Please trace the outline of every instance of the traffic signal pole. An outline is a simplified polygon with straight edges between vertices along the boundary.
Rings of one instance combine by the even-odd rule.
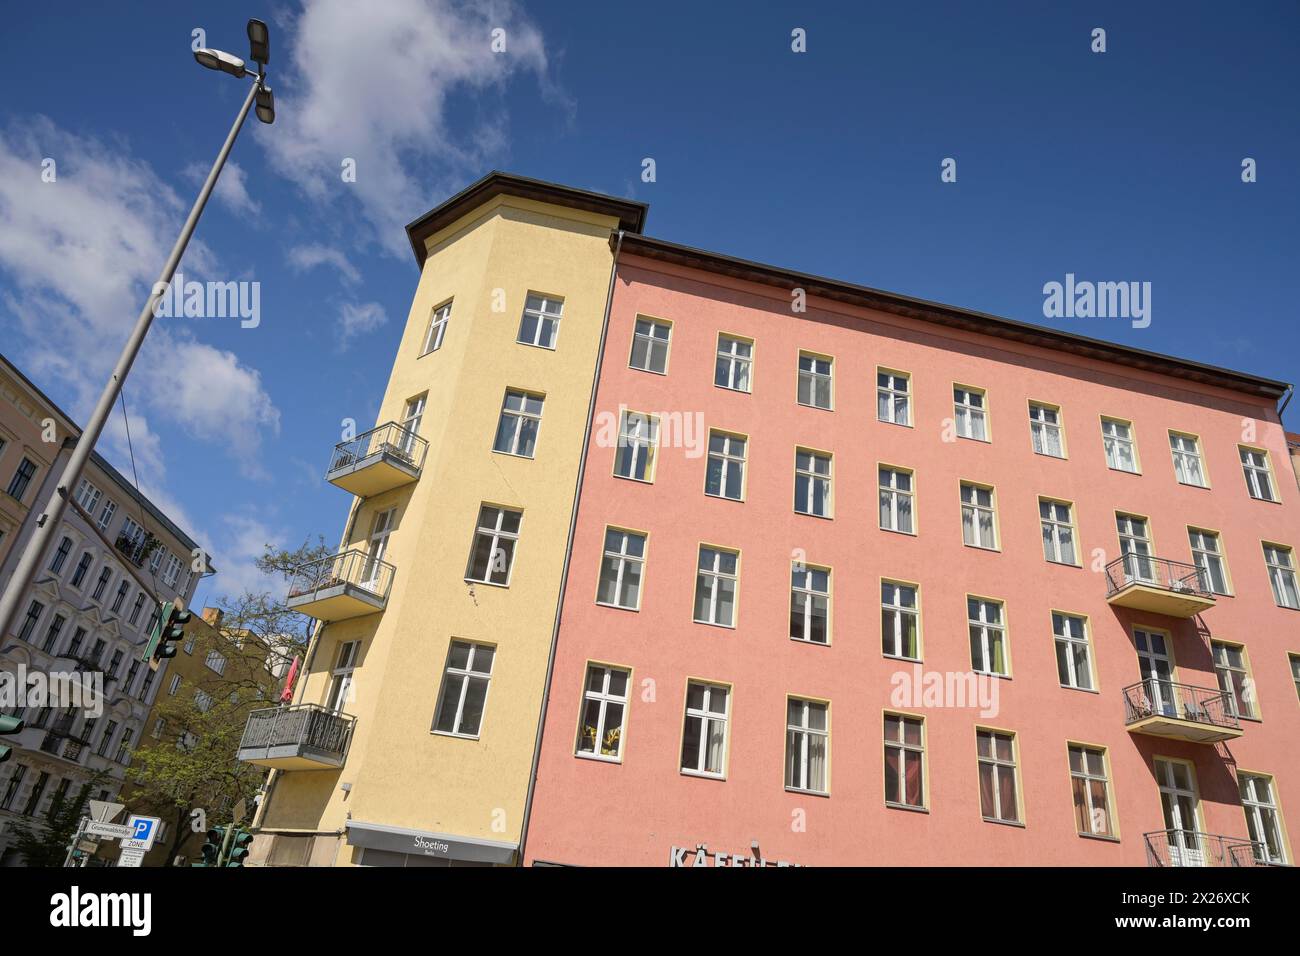
[[[242,126],[264,81],[264,76],[258,73],[221,148],[157,281],[154,285],[90,419],[78,438],[59,480],[35,521],[35,527],[0,600],[0,638],[8,634],[23,597],[34,578],[42,558],[52,541],[71,495],[102,432],[108,417],[152,324],[157,303],[168,288]]]

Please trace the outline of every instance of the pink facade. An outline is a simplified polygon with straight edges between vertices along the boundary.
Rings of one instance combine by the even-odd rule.
[[[619,266],[547,713],[525,860],[588,865],[667,865],[674,846],[749,856],[755,840],[764,859],[811,865],[1147,865],[1147,833],[1167,829],[1153,757],[1184,759],[1194,766],[1195,830],[1247,839],[1238,771],[1270,777],[1286,859],[1294,861],[1284,822],[1300,820],[1300,787],[1295,756],[1300,714],[1291,654],[1300,654],[1300,613],[1276,604],[1261,542],[1300,547],[1300,495],[1274,399],[812,296],[805,314],[792,314],[789,290],[623,253]],[[1211,639],[1245,646],[1258,720],[1241,719],[1242,736],[1219,743],[1193,743],[1128,731],[1122,690],[1140,679],[1134,627],[1170,632],[1174,683],[1217,689]],[[896,699],[892,676],[913,666],[882,654],[881,578],[918,583],[923,671],[960,674],[971,670],[967,594],[1002,602],[1007,676],[997,678],[997,711]],[[1145,517],[1155,556],[1191,564],[1188,526],[1218,531],[1232,592],[1190,619],[1109,605],[1103,565],[1119,556],[1116,511]],[[620,407],[655,414],[702,412],[704,427],[747,436],[744,502],[706,496],[703,448],[661,447],[651,484],[617,477],[600,417]],[[625,667],[632,675],[617,762],[574,755],[588,662]],[[685,692],[690,678],[730,686],[723,779],[702,778],[681,771]],[[829,701],[828,795],[791,791],[785,785],[787,696]],[[924,717],[924,809],[885,804],[884,713]],[[702,542],[740,552],[734,629],[693,622],[696,562]],[[647,534],[638,611],[602,606],[595,599],[608,526]],[[976,727],[1014,734],[1016,821],[992,822],[982,815]],[[808,565],[830,569],[830,642],[824,646],[790,638],[791,562],[801,554]],[[1110,839],[1080,835],[1067,748],[1072,743],[1104,748]],[[832,453],[832,518],[796,514],[793,509],[796,447]],[[1093,690],[1061,686],[1052,611],[1086,617]],[[916,534],[880,530],[876,472],[881,462],[913,471]],[[964,480],[994,489],[997,550],[964,545],[959,486]],[[1071,503],[1079,567],[1045,561],[1039,496]],[[666,375],[628,367],[637,315],[672,322]],[[833,411],[799,405],[795,393],[800,350],[832,357]],[[754,341],[750,392],[714,386],[719,332]],[[911,427],[877,420],[877,367],[911,373]],[[985,389],[988,441],[952,437],[954,383]],[[1036,454],[1030,442],[1029,401],[1058,405],[1067,458]],[[1141,474],[1109,468],[1103,449],[1102,416],[1130,421]],[[1171,457],[1169,430],[1196,435],[1209,488],[1179,484]],[[1248,495],[1238,444],[1268,450],[1277,504]]]

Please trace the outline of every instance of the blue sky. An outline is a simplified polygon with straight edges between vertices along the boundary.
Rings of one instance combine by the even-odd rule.
[[[145,489],[213,551],[221,572],[198,599],[258,584],[250,563],[265,541],[289,546],[317,533],[337,541],[348,499],[320,477],[343,418],[373,422],[417,276],[401,226],[493,167],[648,201],[648,233],[666,239],[1043,324],[1043,284],[1073,273],[1081,279],[1151,282],[1151,325],[1138,330],[1122,319],[1052,319],[1060,328],[1292,381],[1298,378],[1295,309],[1300,145],[1293,94],[1300,88],[1300,8],[1293,3],[1234,5],[1129,3],[875,4],[644,4],[280,1],[253,6],[226,3],[26,4],[7,11],[0,49],[12,80],[0,111],[0,348],[68,411],[84,420],[243,93],[242,81],[200,69],[191,58],[192,30],[204,28],[208,44],[245,55],[244,18],[259,15],[271,24],[277,124],[246,126],[218,200],[209,207],[181,270],[188,278],[260,282],[261,324],[252,330],[231,319],[160,319],[126,389],[132,432]],[[125,466],[119,414],[99,448]],[[506,54],[488,49],[493,28],[506,29]],[[1092,28],[1106,29],[1106,53],[1090,52]],[[358,160],[355,184],[338,175],[343,157]],[[790,51],[793,28],[807,30],[807,53]],[[1257,161],[1258,182],[1241,183],[1244,157]],[[955,158],[957,182],[940,182],[940,163]],[[640,181],[643,158],[656,160],[657,181]],[[40,181],[44,158],[55,159],[56,181]]]

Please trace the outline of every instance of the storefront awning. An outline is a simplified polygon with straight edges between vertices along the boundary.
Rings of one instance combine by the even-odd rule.
[[[353,820],[348,820],[346,826],[347,841],[351,846],[415,855],[481,863],[504,864],[513,862],[518,849],[518,844],[471,837],[416,830]]]

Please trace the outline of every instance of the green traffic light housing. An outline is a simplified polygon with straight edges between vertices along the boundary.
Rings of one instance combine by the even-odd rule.
[[[252,833],[243,829],[237,829],[233,835],[230,850],[227,858],[226,867],[242,867],[250,852],[250,845],[253,839]]]
[[[175,657],[177,650],[176,643],[185,636],[185,628],[192,619],[192,613],[184,608],[178,599],[161,605],[159,609],[158,621],[141,656],[141,660],[150,664],[151,668],[156,669],[158,662]]]
[[[14,717],[0,715],[0,736],[13,735],[21,732],[25,726],[22,719]],[[0,764],[11,758],[12,753],[12,747],[0,745]]]

